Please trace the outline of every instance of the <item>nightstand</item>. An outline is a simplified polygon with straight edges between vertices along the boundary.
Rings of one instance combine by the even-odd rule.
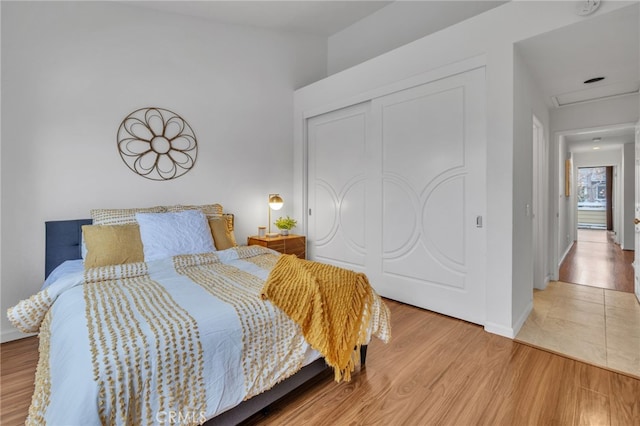
[[[306,237],[301,235],[295,235],[291,234],[287,236],[283,236],[279,235],[274,237],[266,237],[254,236],[248,237],[247,245],[258,245],[269,248],[284,254],[295,254],[298,258],[305,259],[306,257]]]

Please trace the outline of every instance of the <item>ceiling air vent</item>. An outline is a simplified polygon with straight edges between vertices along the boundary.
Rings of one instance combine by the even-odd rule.
[[[591,78],[587,80],[584,81],[583,84],[592,84],[603,80],[606,78],[601,76],[602,77],[597,77]]]

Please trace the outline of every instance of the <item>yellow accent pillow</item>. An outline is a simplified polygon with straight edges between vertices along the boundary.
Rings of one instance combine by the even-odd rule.
[[[218,218],[209,219],[209,224],[216,249],[217,250],[223,250],[237,246],[233,230],[233,216],[229,215]]]
[[[138,224],[126,224],[124,225],[83,225],[82,230],[87,251],[84,263],[86,269],[102,266],[141,262],[145,261],[142,242]]]

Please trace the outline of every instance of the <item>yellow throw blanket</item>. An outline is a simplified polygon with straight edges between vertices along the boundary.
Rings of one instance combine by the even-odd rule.
[[[324,356],[327,364],[334,369],[336,381],[349,381],[353,370],[359,361],[359,350],[361,345],[367,343],[367,328],[370,319],[373,300],[373,290],[364,274],[326,264],[298,259],[295,255],[282,255],[271,272],[261,292],[261,297],[269,300],[283,311],[300,326],[307,342]]]

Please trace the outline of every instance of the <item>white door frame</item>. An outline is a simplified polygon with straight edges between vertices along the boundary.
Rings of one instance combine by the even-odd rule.
[[[635,129],[635,156],[634,160],[635,168],[635,189],[634,222],[634,260],[633,264],[634,268],[634,292],[639,303],[640,303],[640,223],[636,223],[638,218],[640,220],[640,121],[637,122]]]
[[[533,159],[533,174],[532,181],[533,185],[532,198],[532,211],[533,225],[532,229],[533,259],[533,287],[537,289],[544,289],[548,283],[550,275],[548,265],[549,250],[547,250],[549,245],[548,240],[548,202],[549,194],[547,193],[549,178],[549,166],[548,162],[549,154],[548,141],[545,135],[544,124],[534,115],[532,115],[533,127],[533,149],[532,153]]]

